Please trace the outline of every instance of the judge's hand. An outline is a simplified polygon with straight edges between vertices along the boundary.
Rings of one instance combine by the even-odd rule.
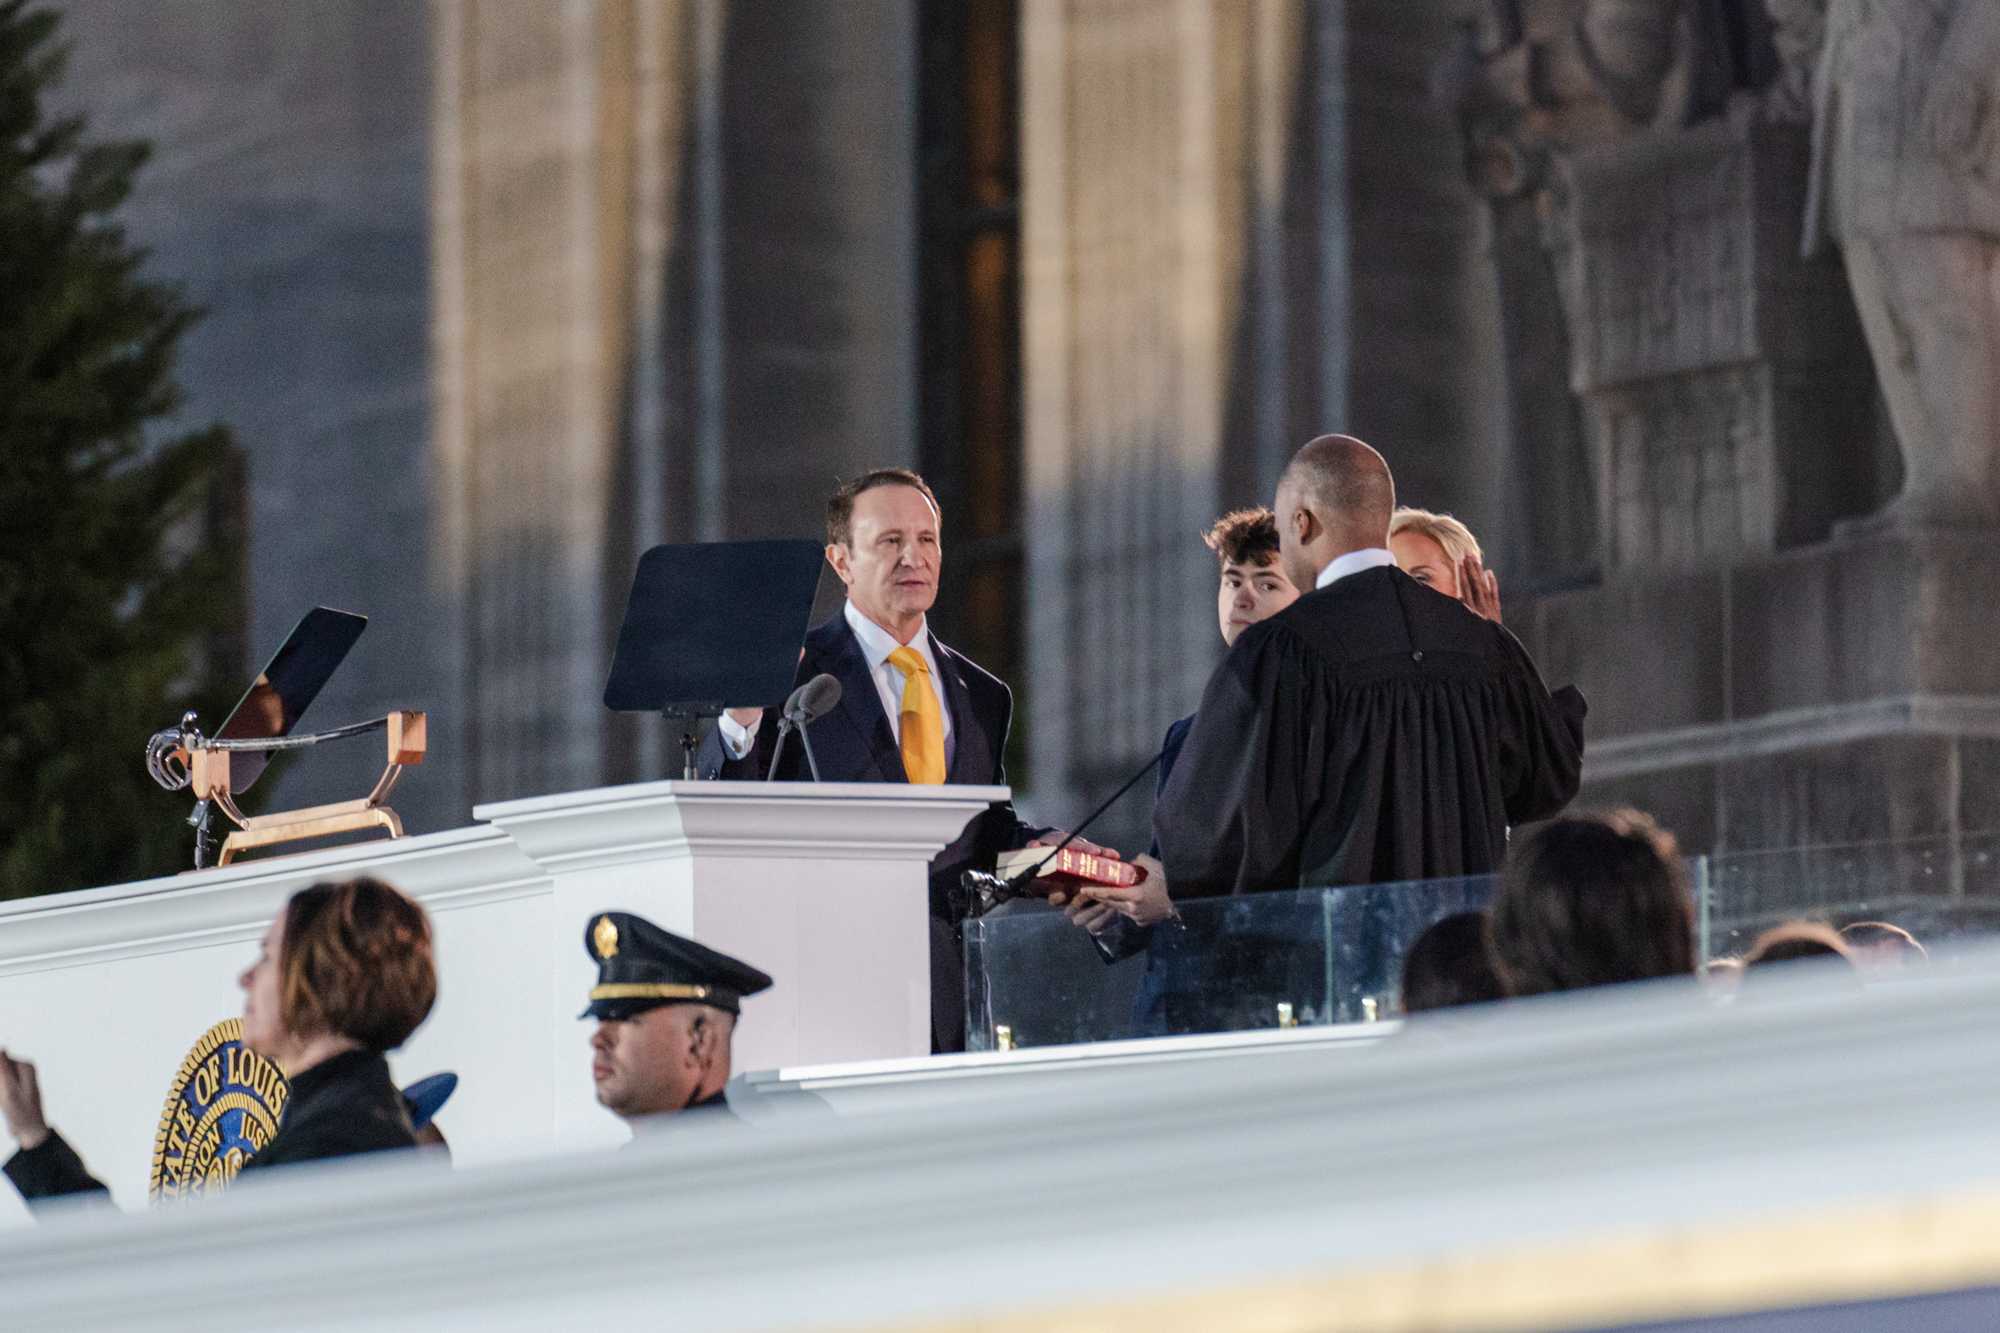
[[[1174,913],[1163,865],[1153,856],[1141,855],[1133,860],[1145,873],[1139,883],[1129,886],[1093,886],[1087,891],[1098,903],[1126,917],[1141,926],[1153,926],[1169,919]]]
[[[1079,896],[1063,910],[1070,921],[1093,935],[1099,934],[1115,920],[1119,914],[1116,908],[1087,896]]]
[[[1501,605],[1496,575],[1486,569],[1478,556],[1468,555],[1459,563],[1458,580],[1461,602],[1472,612],[1496,623],[1501,622]]]
[[[1132,862],[1146,872],[1140,882],[1131,886],[1092,885],[1079,887],[1074,902],[1069,902],[1064,911],[1070,920],[1093,934],[1101,932],[1114,916],[1124,916],[1140,926],[1157,925],[1173,916],[1174,912],[1163,867],[1156,858],[1142,854]],[[1068,894],[1051,893],[1050,902],[1061,905],[1068,900]]]
[[[0,1049],[0,1119],[4,1119],[7,1130],[16,1139],[23,1150],[38,1148],[49,1136],[50,1129],[44,1118],[35,1067],[31,1062],[11,1058],[4,1049]]]
[[[1113,860],[1123,859],[1116,849],[1100,846],[1080,836],[1068,843],[1069,848],[1088,854],[1093,854]],[[1028,847],[1056,847],[1071,835],[1061,830],[1052,830],[1031,840]],[[1062,889],[1049,893],[1048,900],[1053,906],[1069,908],[1072,904],[1072,894]]]

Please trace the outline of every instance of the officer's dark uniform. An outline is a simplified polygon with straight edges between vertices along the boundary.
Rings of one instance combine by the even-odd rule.
[[[732,957],[661,928],[641,916],[611,910],[594,916],[584,930],[585,951],[598,964],[598,979],[580,1019],[624,1020],[650,1009],[678,1003],[701,1003],[737,1015],[742,998],[762,992],[773,984],[772,977]],[[718,1116],[731,1115],[722,1090],[685,1108]]]

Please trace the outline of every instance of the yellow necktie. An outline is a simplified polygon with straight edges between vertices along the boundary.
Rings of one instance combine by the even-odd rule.
[[[887,660],[906,677],[900,707],[900,748],[908,782],[915,784],[942,784],[946,776],[942,718],[937,692],[932,685],[927,664],[918,650],[905,646],[892,652]]]

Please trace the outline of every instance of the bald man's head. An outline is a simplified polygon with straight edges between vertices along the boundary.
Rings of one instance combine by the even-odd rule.
[[[1368,444],[1351,436],[1332,434],[1315,438],[1297,451],[1280,480],[1275,506],[1280,534],[1281,559],[1288,577],[1301,589],[1312,589],[1320,571],[1341,553],[1384,546],[1395,505],[1394,481],[1384,458]]]

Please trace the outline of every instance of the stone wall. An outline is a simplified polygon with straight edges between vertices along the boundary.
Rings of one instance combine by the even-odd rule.
[[[305,611],[318,603],[368,614],[371,626],[307,720],[338,725],[403,707],[434,708],[432,753],[398,790],[395,804],[415,829],[455,825],[466,815],[449,677],[434,650],[445,605],[430,575],[427,334],[428,13],[422,6],[389,0],[306,6],[286,0],[181,0],[173,5],[71,0],[59,5],[71,58],[55,106],[87,115],[93,136],[148,138],[156,149],[125,212],[132,235],[151,251],[150,273],[180,284],[208,314],[186,339],[178,377],[187,392],[186,421],[229,423],[248,460],[249,653],[259,665]],[[364,794],[382,767],[380,744],[355,739],[281,768],[256,794],[268,805],[308,804]],[[162,793],[162,818],[179,818],[183,803]]]
[[[581,0],[519,5],[193,1],[168,6],[77,0],[62,6],[75,51],[65,95],[105,135],[143,135],[159,150],[129,211],[133,231],[210,312],[182,363],[191,419],[228,420],[248,455],[253,654],[266,652],[316,602],[369,613],[372,628],[311,717],[340,722],[399,706],[430,709],[432,749],[395,800],[414,830],[463,824],[473,802],[667,773],[670,742],[655,721],[606,715],[600,694],[634,559],[655,542],[813,532],[832,477],[915,458],[914,11],[895,0],[788,7],[667,0]],[[272,800],[304,804],[364,790],[380,757],[360,741],[296,764],[273,782]]]
[[[1448,6],[1259,0],[1078,0],[1025,6],[1023,110],[1027,272],[1024,326],[1029,507],[1030,760],[1038,811],[1074,819],[1156,751],[1167,724],[1193,710],[1223,647],[1215,619],[1216,564],[1198,536],[1223,509],[1270,501],[1281,467],[1308,437],[1352,429],[1382,446],[1410,500],[1489,522],[1497,340],[1472,193],[1463,176],[1454,120],[1432,92],[1431,66],[1453,29]],[[1132,847],[1147,842],[1148,806],[1137,797],[1107,817],[1107,838]]]
[[[606,715],[600,697],[634,559],[655,542],[814,533],[833,477],[914,458],[913,15],[895,3],[797,7],[619,0],[522,9],[439,2],[434,124],[440,145],[434,200],[441,470],[450,480],[437,516],[466,615],[459,632],[474,799],[485,800],[669,773],[669,740],[654,720]]]
[[[1452,0],[1049,0],[1020,7],[1027,659],[1022,688],[1034,813],[1068,822],[1153,753],[1168,722],[1192,709],[1221,649],[1202,529],[1223,508],[1267,500],[1284,459],[1309,435],[1347,428],[1385,449],[1407,501],[1460,512],[1481,535],[1506,581],[1508,614],[1554,681],[1576,679],[1594,699],[1587,796],[1653,805],[1697,848],[1939,830],[1990,822],[1991,699],[1975,632],[1988,575],[1976,543],[1840,529],[1885,497],[1884,430],[1836,260],[1796,258],[1804,134],[1682,52],[1638,121],[1595,84],[1574,37],[1589,0],[1467,5]],[[653,542],[812,532],[834,477],[918,456],[917,15],[899,0],[785,6],[646,0],[314,6],[193,0],[172,8],[73,0],[71,98],[107,134],[144,134],[160,146],[130,211],[134,231],[213,313],[189,344],[190,417],[228,419],[249,454],[253,652],[316,601],[369,612],[375,625],[313,717],[337,722],[402,705],[433,710],[433,756],[398,794],[414,828],[460,823],[472,801],[667,773],[670,740],[653,721],[606,716],[598,699],[633,559]],[[299,764],[273,784],[285,800],[333,799],[369,776],[366,744]],[[1110,841],[1144,843],[1143,799],[1113,814]]]
[[[1512,622],[1551,681],[1576,681],[1591,701],[1585,804],[1631,803],[1656,812],[1690,850],[1739,850],[1954,835],[1993,829],[2000,820],[2000,666],[1985,629],[2000,589],[2000,561],[1979,537],[1878,532],[1712,567],[1623,578],[1600,587],[1539,599]]]

